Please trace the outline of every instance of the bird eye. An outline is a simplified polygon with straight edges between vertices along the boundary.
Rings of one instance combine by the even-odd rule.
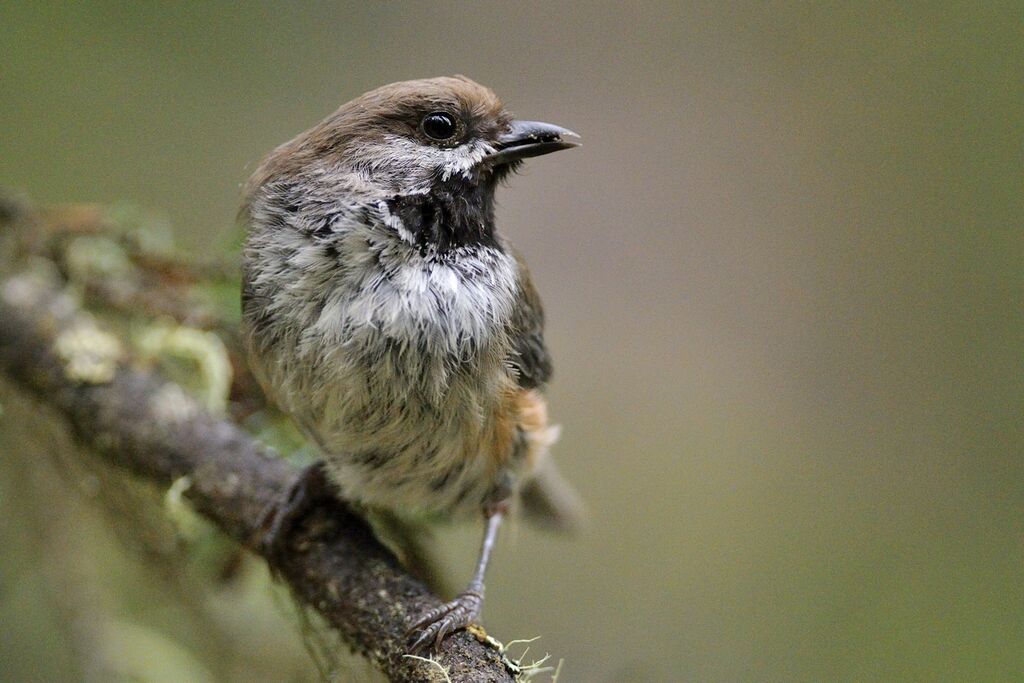
[[[457,126],[454,118],[449,114],[442,112],[435,112],[427,115],[422,122],[422,129],[425,135],[430,138],[437,141],[444,141],[450,139],[455,135]]]

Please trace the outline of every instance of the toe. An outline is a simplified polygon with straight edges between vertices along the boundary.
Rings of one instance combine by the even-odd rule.
[[[447,603],[443,605],[432,609],[426,613],[409,627],[407,631],[407,635],[412,635],[423,630],[430,625],[438,621],[450,608],[451,603]]]
[[[431,642],[434,639],[433,626],[426,628],[418,631],[416,638],[410,643],[409,648],[412,653],[420,652],[426,648]],[[435,644],[435,650],[438,648]]]
[[[413,652],[424,648],[433,641],[433,649],[438,652],[444,639],[449,635],[469,625],[478,617],[480,601],[478,595],[474,593],[462,594],[455,600],[431,610],[411,626],[408,633],[413,639],[410,645]]]

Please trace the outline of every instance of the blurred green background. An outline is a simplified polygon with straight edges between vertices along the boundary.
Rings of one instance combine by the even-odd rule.
[[[574,541],[550,537],[521,525],[503,537],[491,575],[485,623],[501,639],[544,637],[531,647],[565,660],[561,681],[1024,681],[1024,318],[1024,147],[1024,14],[1019,3],[626,3],[162,4],[17,2],[0,4],[0,185],[22,189],[38,203],[129,200],[167,215],[180,242],[200,254],[230,243],[240,186],[262,155],[364,90],[399,79],[463,73],[495,89],[517,114],[569,126],[585,138],[581,150],[532,161],[500,196],[499,225],[526,254],[548,310],[548,340],[557,364],[550,404],[564,431],[556,456],[589,502],[590,529]],[[40,548],[69,552],[91,595],[121,609],[118,652],[144,659],[152,642],[187,664],[140,662],[136,681],[201,680],[186,668],[220,646],[195,642],[176,615],[184,609],[99,548],[121,547],[84,512],[89,503],[53,495],[34,510],[28,500],[47,490],[21,456],[47,450],[8,391],[0,424],[0,559],[0,680],[85,680],[81,623],[69,623],[65,578],[39,568]],[[298,644],[292,660],[260,655],[294,629],[269,627],[245,640],[229,629],[236,680],[308,680]],[[479,530],[471,526],[441,532],[440,551],[458,584],[470,574]],[[247,629],[289,617],[284,601],[266,600]],[[39,532],[39,507],[61,521],[65,538]],[[373,680],[356,666],[339,680]]]

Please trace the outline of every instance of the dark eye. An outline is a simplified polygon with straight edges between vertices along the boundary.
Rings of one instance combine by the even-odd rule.
[[[427,115],[423,120],[421,125],[425,135],[433,140],[442,141],[448,140],[455,135],[457,126],[454,117],[444,112],[435,112]]]

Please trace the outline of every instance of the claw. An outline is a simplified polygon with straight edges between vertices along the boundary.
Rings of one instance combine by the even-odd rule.
[[[474,590],[467,590],[452,601],[432,609],[425,614],[409,628],[408,635],[415,638],[410,642],[410,651],[415,652],[421,650],[433,641],[433,650],[438,652],[444,639],[449,635],[470,625],[479,618],[483,598],[482,593]]]

